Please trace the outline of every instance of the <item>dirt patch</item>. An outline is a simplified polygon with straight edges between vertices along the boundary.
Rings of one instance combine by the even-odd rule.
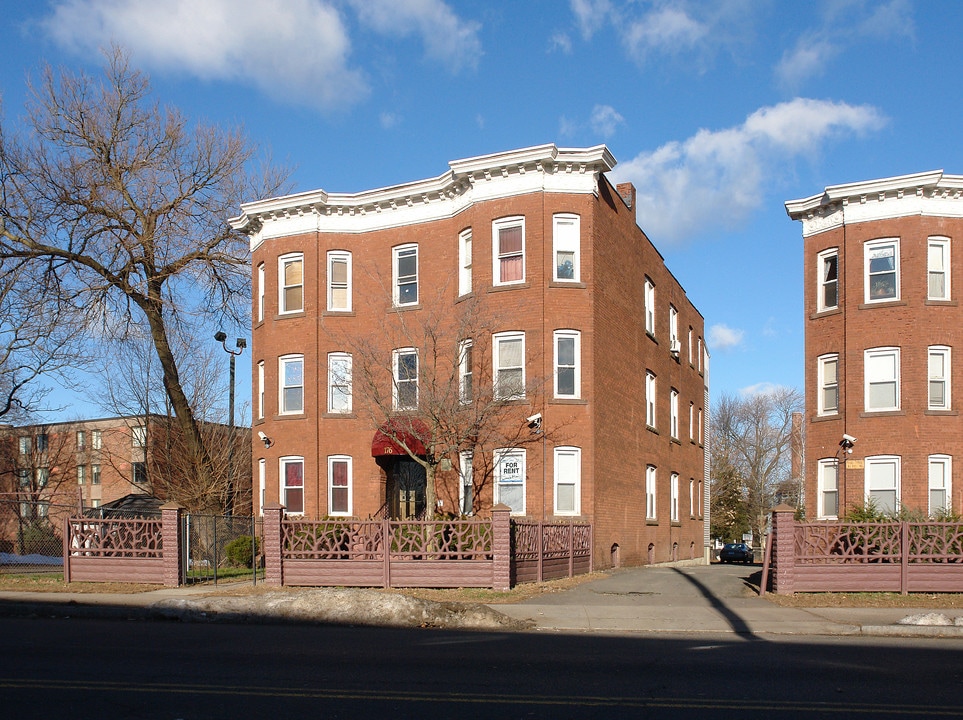
[[[61,574],[44,573],[33,575],[18,575],[6,574],[0,575],[0,591],[63,593],[133,594],[159,589],[158,585],[127,583],[87,583],[81,582],[65,583]]]
[[[909,608],[944,609],[963,608],[963,594],[922,593],[903,595],[896,593],[798,593],[791,595],[782,595],[768,594],[763,597],[774,604],[785,607],[818,608]]]

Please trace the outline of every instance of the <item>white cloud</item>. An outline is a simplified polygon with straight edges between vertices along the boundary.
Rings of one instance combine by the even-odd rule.
[[[738,226],[766,197],[765,191],[778,177],[784,163],[788,160],[816,152],[833,137],[875,131],[885,125],[885,119],[875,107],[800,98],[788,102],[762,108],[751,114],[742,125],[715,131],[703,129],[684,141],[672,141],[650,152],[644,152],[620,166],[613,173],[614,180],[633,182],[637,189],[637,214],[641,225],[655,242],[675,242],[710,228],[731,229]]]
[[[387,111],[382,111],[379,116],[379,121],[383,129],[391,129],[397,126],[401,122],[401,118],[397,114]]]
[[[592,111],[590,119],[590,124],[594,132],[604,138],[610,138],[615,132],[619,125],[624,124],[624,118],[612,107],[608,105],[595,105]]]
[[[710,327],[707,334],[707,339],[710,350],[726,350],[736,347],[741,344],[744,336],[744,331],[731,328],[724,324],[715,324]]]
[[[623,36],[623,40],[630,54],[639,61],[644,61],[649,52],[653,50],[674,54],[681,50],[690,49],[702,41],[709,34],[709,26],[692,18],[689,14],[679,7],[671,6],[663,6],[648,13],[638,20],[628,24]]]
[[[557,32],[552,35],[549,40],[549,52],[561,51],[564,54],[571,54],[572,50],[572,41],[568,34],[563,32]]]
[[[233,81],[253,85],[271,97],[328,110],[352,104],[367,95],[368,88],[362,73],[349,65],[350,40],[337,8],[325,0],[188,0],[60,0],[42,25],[58,44],[73,51],[92,54],[114,42],[127,47],[137,61],[151,68],[189,73],[203,79]]]
[[[823,36],[808,35],[799,39],[795,47],[791,50],[787,50],[775,70],[776,78],[783,86],[795,89],[806,79],[819,76],[828,68],[831,61],[839,52],[839,47]]]
[[[570,7],[576,18],[576,22],[584,39],[588,40],[601,28],[612,8],[610,0],[570,0]]]
[[[784,386],[769,382],[761,382],[739,389],[738,394],[743,397],[753,397],[763,395],[771,395],[787,389],[786,386]]]
[[[441,0],[349,0],[361,22],[378,32],[387,36],[404,37],[416,33],[425,45],[426,55],[431,59],[444,62],[454,73],[464,67],[475,68],[482,53],[482,46],[478,36],[481,27],[479,23],[462,20]]]

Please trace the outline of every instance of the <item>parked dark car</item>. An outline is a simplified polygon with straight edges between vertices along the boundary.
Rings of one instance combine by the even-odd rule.
[[[733,562],[737,562],[752,563],[754,559],[754,554],[752,549],[743,543],[726,543],[720,553],[720,561],[724,563]]]

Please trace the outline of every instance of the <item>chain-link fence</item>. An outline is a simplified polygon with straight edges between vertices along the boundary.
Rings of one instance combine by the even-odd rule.
[[[261,556],[263,521],[253,517],[188,514],[184,516],[183,544],[185,577],[186,583],[192,583],[246,580],[256,583],[263,579],[263,564]]]
[[[63,572],[63,543],[62,536],[63,518],[76,511],[76,506],[42,501],[5,498],[0,500],[0,572]]]

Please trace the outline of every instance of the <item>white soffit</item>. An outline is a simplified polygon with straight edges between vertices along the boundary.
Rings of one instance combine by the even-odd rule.
[[[252,249],[266,239],[309,232],[360,233],[452,217],[473,203],[540,191],[558,193],[598,193],[598,174],[610,171],[617,163],[605,144],[583,149],[559,149],[553,143],[534,147],[449,162],[449,171],[437,177],[353,194],[327,193],[321,189],[241,204],[242,215],[229,220],[232,227],[249,235]]]
[[[825,187],[822,193],[806,198],[786,202],[785,207],[790,219],[802,221],[804,238],[845,224],[890,219],[915,215],[955,217],[963,217],[963,176],[944,174],[942,170]]]

